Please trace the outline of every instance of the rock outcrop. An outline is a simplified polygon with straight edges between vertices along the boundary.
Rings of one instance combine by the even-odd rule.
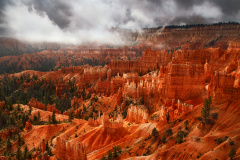
[[[161,65],[165,65],[170,62],[172,57],[172,53],[168,53],[165,49],[165,51],[161,51],[157,50],[156,51],[149,49],[147,49],[142,56],[139,61],[110,61],[108,66],[111,71],[112,75],[117,75],[115,74],[119,73],[122,75],[123,73],[132,72],[136,72],[140,74],[145,74],[150,71],[154,70],[159,69]]]
[[[83,101],[83,97],[81,96],[80,98],[74,97],[73,98],[71,101],[71,107],[78,107],[80,104],[81,106],[81,104]]]
[[[33,98],[29,101],[28,105],[42,110],[46,110],[51,112],[55,111],[54,112],[58,114],[61,113],[56,109],[55,105],[52,105],[48,104],[46,108],[45,104],[42,103]]]
[[[45,104],[40,103],[40,102],[33,98],[29,101],[28,105],[39,109],[43,110],[47,109],[45,107]]]
[[[7,139],[7,138],[12,136],[18,132],[17,128],[13,129],[6,129],[1,131],[0,134],[1,139],[3,140]]]
[[[130,107],[128,109],[126,120],[126,121],[138,123],[138,124],[141,123],[148,123],[149,118],[149,114],[147,108],[145,106],[141,105],[136,106],[134,105],[130,105]]]
[[[59,114],[60,112],[56,109],[55,105],[52,105],[48,104],[47,107],[47,111],[54,112]]]
[[[1,107],[5,106],[5,101],[0,101],[0,107]]]
[[[237,80],[238,84],[239,82],[239,81],[236,77],[232,75],[228,75],[226,72],[222,71],[223,72],[215,72],[213,76],[212,77],[211,82],[209,85],[209,93],[208,91],[209,96],[211,96],[214,103],[221,104],[235,99],[239,99],[240,91],[240,87],[233,87],[235,86],[239,86],[235,84]]]
[[[30,121],[30,119],[28,119],[27,123],[26,121],[25,130],[27,130],[28,131],[32,129],[32,125]]]
[[[87,160],[87,156],[85,146],[80,142],[81,143],[77,142],[78,143],[74,144],[71,146],[69,142],[67,142],[59,137],[57,137],[56,144],[55,153],[55,157],[56,159],[61,158],[63,160]]]
[[[44,138],[41,143],[41,150],[42,148],[41,153],[38,153],[38,152],[35,154],[36,158],[34,159],[39,160],[50,160],[50,156],[48,154],[46,150],[46,146]]]
[[[110,121],[109,119],[109,115],[105,113],[102,115],[102,124],[104,128],[111,128],[115,129],[122,128],[123,126],[123,118],[121,114],[119,114],[117,115],[117,119],[114,121]]]

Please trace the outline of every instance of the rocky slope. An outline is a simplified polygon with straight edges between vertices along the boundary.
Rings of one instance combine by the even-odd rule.
[[[157,159],[161,160],[174,159],[217,159],[221,160],[230,159],[228,154],[233,146],[236,151],[235,159],[240,159],[239,139],[240,133],[239,127],[240,123],[239,117],[240,97],[240,54],[239,24],[225,24],[183,28],[175,28],[167,27],[163,29],[161,34],[156,35],[157,29],[148,30],[142,33],[144,35],[135,35],[139,47],[145,48],[140,44],[153,41],[158,44],[162,41],[172,49],[179,49],[171,51],[167,48],[157,50],[153,46],[145,50],[140,58],[134,52],[133,48],[128,49],[116,49],[90,50],[86,54],[84,51],[78,52],[44,51],[37,54],[51,57],[55,60],[64,61],[77,59],[83,56],[98,57],[98,60],[106,62],[112,59],[107,66],[92,66],[88,65],[64,67],[52,71],[44,72],[28,70],[8,75],[1,75],[0,110],[1,125],[5,125],[0,133],[0,148],[1,158],[16,157],[19,152],[19,147],[23,151],[26,145],[33,158],[40,159],[107,159]],[[205,118],[203,112],[206,105],[210,106],[209,116]],[[21,144],[17,138],[19,134],[25,143]],[[33,55],[25,55],[21,56],[32,60]],[[10,102],[21,102],[26,105],[11,104]],[[133,58],[127,61],[124,56]],[[24,93],[31,93],[34,95],[24,95]],[[28,99],[27,103],[20,98]],[[115,60],[120,56],[123,60]],[[13,122],[12,117],[19,120]],[[214,46],[210,44],[214,39]],[[21,64],[28,64],[22,60]],[[16,88],[10,87],[9,83]],[[204,36],[206,41],[202,41]]]

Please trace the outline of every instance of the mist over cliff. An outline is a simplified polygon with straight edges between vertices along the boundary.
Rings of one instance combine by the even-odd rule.
[[[120,33],[112,29],[115,28],[138,30],[144,28],[154,27],[168,25],[177,25],[203,23],[213,23],[223,21],[240,21],[240,1],[232,0],[224,1],[226,0],[204,0],[200,1],[194,0],[170,0],[166,1],[162,0],[134,0],[130,1],[126,0],[84,0],[80,1],[72,0],[64,1],[66,0],[49,0],[2,0],[0,3],[0,36],[10,37],[33,42],[47,42],[70,43],[77,44],[85,42],[96,42],[118,44],[124,44],[126,41],[125,37],[122,37]]]

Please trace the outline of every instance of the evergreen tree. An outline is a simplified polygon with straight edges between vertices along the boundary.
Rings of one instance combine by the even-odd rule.
[[[164,143],[166,143],[166,138],[164,134],[162,138],[162,143],[166,144]]]
[[[9,137],[8,136],[7,143],[7,151],[11,151],[10,150],[12,146],[11,142]]]
[[[183,142],[184,134],[184,132],[183,131],[179,131],[177,134],[177,138],[176,136],[177,140],[176,138],[176,143],[180,143],[179,144]]]
[[[20,111],[20,105],[18,103],[17,107],[17,111]]]
[[[74,113],[72,112],[70,112],[68,116],[69,116],[68,121],[71,122],[72,122],[72,121],[74,118]]]
[[[83,113],[85,114],[87,110],[85,105],[83,103]]]
[[[22,126],[24,127],[25,126],[28,119],[28,116],[24,114],[23,113],[22,122]]]
[[[185,129],[188,130],[189,121],[187,120],[184,121]]]
[[[106,160],[106,157],[104,155],[103,158],[100,160]]]
[[[172,129],[167,129],[166,131],[167,135],[171,137],[173,134]]]
[[[54,124],[57,124],[57,121],[55,116],[55,112],[54,110],[51,118],[51,122]]]
[[[48,140],[47,143],[46,142],[45,147],[46,151],[50,150],[49,149]]]
[[[23,159],[26,160],[28,156],[28,149],[27,144],[24,149],[23,155]]]
[[[142,71],[141,73],[141,69],[139,72],[139,76],[143,76]]]
[[[209,99],[205,99],[204,104],[202,108],[201,115],[203,118],[205,122],[206,122],[209,117],[210,113],[210,104]]]
[[[32,110],[32,106],[29,106],[29,113],[27,114],[31,115]]]
[[[114,151],[113,156],[115,159],[118,155],[117,152],[117,148],[118,147],[114,146]]]
[[[124,119],[128,116],[127,115],[128,108],[126,107],[123,112],[122,115],[123,115],[123,119]]]
[[[159,134],[159,133],[155,127],[154,127],[152,131],[152,136],[156,138]]]
[[[37,116],[35,115],[34,114],[33,121],[33,122],[37,122],[38,120]]]
[[[22,155],[20,148],[20,146],[18,146],[16,154],[16,158],[17,160],[21,160],[21,153]]]
[[[140,104],[143,105],[144,105],[144,98],[143,95],[140,101]]]
[[[22,140],[20,134],[18,132],[18,138],[17,145],[20,146],[22,145]]]
[[[208,100],[209,101],[209,105],[213,104],[212,103],[212,100],[211,95]]]
[[[48,155],[52,156],[51,148],[50,147],[48,141],[47,142],[45,147],[48,154]]]
[[[236,154],[236,150],[234,146],[232,146],[230,151],[229,152],[228,156],[232,159],[231,160],[233,160],[233,158],[234,158]]]
[[[166,117],[167,123],[169,123],[170,117],[169,112],[167,112]]]
[[[236,145],[235,144],[234,141],[229,141],[229,145],[232,146]]]
[[[40,113],[41,112],[38,112],[37,121],[40,122],[40,117],[41,119]]]
[[[112,160],[112,153],[109,149],[108,158],[108,160]]]

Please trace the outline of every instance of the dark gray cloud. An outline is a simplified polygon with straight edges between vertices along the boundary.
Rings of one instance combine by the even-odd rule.
[[[212,21],[208,19],[206,19],[203,17],[199,15],[193,15],[189,17],[180,16],[175,18],[171,21],[170,20],[170,24],[183,24],[181,23],[188,24],[201,24],[212,23]]]
[[[214,0],[212,1],[215,5],[220,7],[224,14],[229,15],[233,15],[239,12],[240,10],[240,1],[238,0]]]
[[[70,18],[73,14],[71,11],[71,6],[67,3],[65,3],[69,1],[57,0],[32,0],[29,2],[24,3],[27,5],[28,5],[30,12],[33,8],[41,15],[45,13],[48,15],[49,19],[53,21],[55,23],[61,28],[66,28],[70,23]]]
[[[238,0],[174,0],[177,5],[179,9],[190,9],[194,6],[198,6],[203,4],[207,2],[209,2],[213,4],[213,6],[217,7],[221,10],[222,14],[222,17],[218,20],[223,21],[239,21],[240,19],[239,15],[240,11],[240,1]],[[175,18],[176,20],[181,19],[185,19],[185,23],[193,22],[194,23],[202,23],[200,22],[207,23],[211,23],[212,19],[200,19],[198,18],[202,16],[200,15],[196,15],[198,16],[193,16],[189,19],[186,19],[186,17],[181,17],[183,18],[177,17]],[[196,17],[196,19],[193,18]],[[197,20],[199,19],[200,21]]]
[[[5,21],[4,16],[5,18],[4,13],[3,11],[5,7],[8,3],[11,3],[7,0],[1,0],[0,3],[0,36],[3,35],[7,34],[8,31],[4,25]]]
[[[207,0],[174,0],[176,4],[177,4],[179,8],[185,9],[189,9],[194,5],[198,5],[202,4]]]
[[[174,24],[175,25],[181,24],[211,23],[227,21],[240,21],[240,0],[80,0],[82,1],[74,0],[0,0],[0,36],[9,36],[34,41],[51,41],[77,43],[88,41],[102,41],[119,43],[119,35],[111,32],[111,28],[139,29],[149,27],[155,27]]]

